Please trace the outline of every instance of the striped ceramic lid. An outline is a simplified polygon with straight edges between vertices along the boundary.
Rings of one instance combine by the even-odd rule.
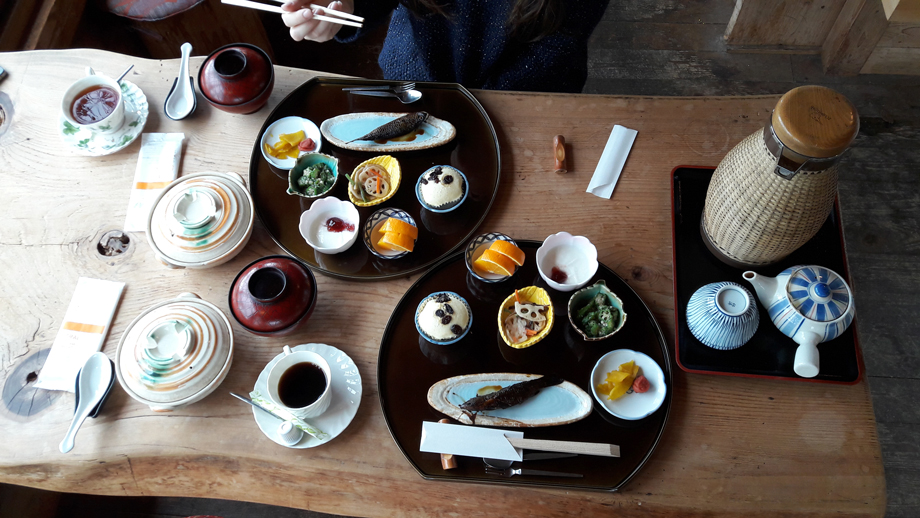
[[[787,283],[787,291],[792,305],[806,318],[821,322],[827,322],[835,320],[844,314],[851,302],[850,288],[836,272],[819,266],[805,266],[793,271]]]
[[[158,254],[173,265],[195,268],[205,267],[237,251],[240,244],[250,236],[254,218],[252,198],[237,175],[214,173],[199,173],[180,178],[168,186],[160,196],[150,213],[148,224],[148,241]]]
[[[143,402],[165,405],[178,404],[216,386],[212,386],[232,360],[233,336],[228,319],[216,306],[189,293],[183,293],[177,298],[159,303],[146,310],[131,323],[123,336],[116,353],[116,368],[119,379],[128,393]]]

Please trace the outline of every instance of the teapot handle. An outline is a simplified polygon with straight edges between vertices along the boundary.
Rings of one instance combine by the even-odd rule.
[[[819,352],[817,346],[821,339],[816,333],[806,332],[802,338],[799,346],[796,351],[794,359],[794,372],[800,376],[807,378],[811,378],[819,374],[820,364]]]

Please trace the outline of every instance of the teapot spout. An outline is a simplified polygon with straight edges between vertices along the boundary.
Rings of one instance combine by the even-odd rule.
[[[745,280],[752,284],[757,295],[760,301],[764,307],[769,308],[773,300],[777,295],[778,284],[775,278],[768,277],[760,275],[752,271],[745,271],[742,276]]]

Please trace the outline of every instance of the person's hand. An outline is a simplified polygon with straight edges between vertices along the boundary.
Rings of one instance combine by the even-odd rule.
[[[313,11],[309,6],[312,0],[291,0],[282,5],[282,9],[287,12],[282,14],[282,19],[285,25],[290,28],[290,35],[294,41],[308,40],[322,42],[332,39],[343,25],[314,19],[314,14],[323,14],[322,10]],[[328,4],[329,8],[353,15],[354,5],[352,0],[337,0]],[[326,2],[315,2],[320,5]]]

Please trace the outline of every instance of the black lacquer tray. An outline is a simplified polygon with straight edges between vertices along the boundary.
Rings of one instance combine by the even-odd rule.
[[[405,106],[395,99],[352,95],[342,91],[343,87],[389,84],[387,82],[338,78],[314,78],[295,89],[267,117],[253,146],[250,163],[250,188],[258,216],[275,242],[286,252],[300,259],[317,271],[332,276],[356,281],[379,280],[400,277],[423,271],[456,250],[472,236],[487,214],[497,194],[501,167],[499,145],[494,128],[486,112],[472,94],[458,83],[416,83],[423,96],[420,101]],[[402,172],[401,184],[392,198],[376,206],[358,208],[361,228],[371,214],[382,208],[399,208],[409,213],[418,225],[419,235],[414,251],[399,259],[383,259],[371,254],[360,237],[347,251],[333,255],[315,253],[298,231],[300,214],[309,209],[314,201],[285,193],[288,186],[287,172],[273,167],[263,158],[260,146],[261,136],[271,123],[288,115],[308,118],[318,126],[325,120],[342,114],[366,112],[406,112],[425,111],[454,125],[458,133],[450,143],[424,150],[387,153],[399,160]],[[434,165],[450,165],[464,172],[468,180],[469,195],[462,205],[449,213],[434,213],[422,208],[413,192],[417,177]],[[337,148],[324,139],[320,152],[339,158],[339,173],[350,174],[358,164],[380,154]],[[342,177],[328,195],[347,200],[347,181]]]
[[[798,345],[774,326],[762,304],[757,300],[760,315],[760,323],[757,331],[750,341],[738,349],[727,351],[712,349],[699,342],[688,329],[686,318],[687,302],[697,289],[712,282],[731,281],[743,286],[756,296],[752,286],[742,278],[743,269],[735,268],[720,261],[706,247],[700,232],[700,222],[708,186],[715,168],[679,167],[672,172],[674,281],[676,330],[676,354],[678,365],[687,372],[849,384],[857,383],[861,377],[862,363],[857,340],[855,319],[845,332],[835,339],[818,345],[820,356],[820,372],[815,378],[801,378],[793,372],[793,359]],[[838,205],[834,209],[816,236],[788,257],[773,265],[752,269],[759,274],[774,277],[787,267],[798,265],[820,265],[834,270],[850,282],[844,247]]]
[[[517,241],[527,256],[524,265],[508,280],[493,284],[483,283],[468,273],[461,253],[448,257],[418,279],[396,306],[383,334],[378,361],[378,387],[383,413],[391,435],[413,468],[426,479],[571,488],[616,491],[637,474],[651,456],[664,430],[671,404],[672,374],[667,342],[652,314],[635,292],[610,269],[602,264],[588,286],[603,278],[608,287],[622,299],[628,317],[623,329],[610,338],[596,342],[585,342],[568,321],[566,310],[572,292],[562,293],[549,288],[538,274],[535,257],[539,241]],[[528,476],[505,478],[485,474],[482,459],[459,457],[459,468],[443,471],[438,454],[419,452],[423,421],[437,421],[445,417],[427,404],[427,393],[431,385],[443,379],[464,374],[499,372],[542,374],[555,373],[591,394],[590,377],[597,360],[613,349],[630,349],[647,354],[662,367],[668,387],[667,395],[661,407],[649,417],[636,421],[626,421],[613,417],[595,401],[592,413],[583,420],[565,425],[523,429],[526,438],[611,443],[621,446],[621,458],[582,456],[573,458],[526,462],[524,467],[583,474],[581,479]],[[498,330],[498,313],[501,302],[515,290],[532,285],[540,286],[550,293],[556,317],[553,328],[545,339],[526,349],[514,349],[503,343]],[[415,311],[421,300],[430,294],[441,291],[452,291],[465,298],[471,307],[473,318],[472,328],[462,340],[449,346],[434,345],[420,338],[414,323]]]

